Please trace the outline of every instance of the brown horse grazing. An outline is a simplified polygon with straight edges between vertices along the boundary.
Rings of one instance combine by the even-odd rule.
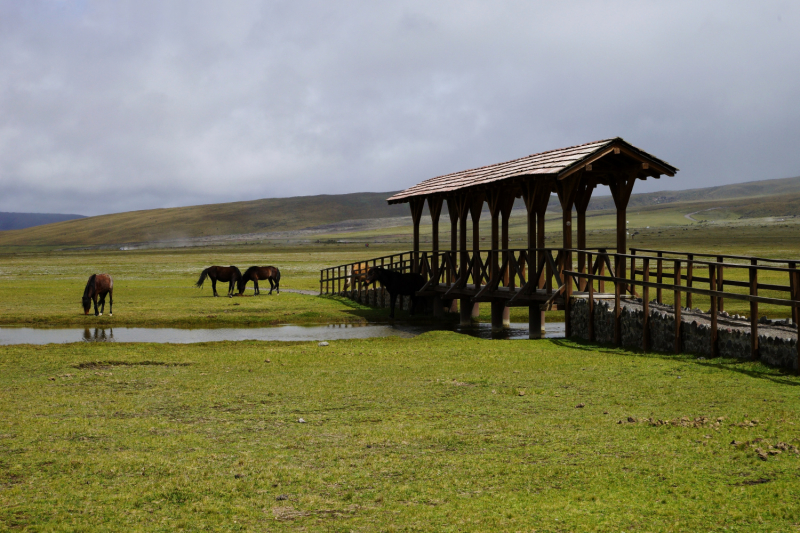
[[[92,274],[86,285],[82,299],[82,303],[85,314],[89,314],[92,302],[94,303],[95,316],[102,316],[104,309],[106,295],[109,295],[109,303],[110,309],[109,316],[113,316],[113,279],[107,274]],[[98,313],[98,296],[100,300],[100,310]]]
[[[270,284],[270,290],[269,295],[275,289],[279,295],[279,287],[281,275],[279,269],[273,266],[260,267],[256,266],[249,267],[240,279],[238,286],[239,294],[243,294],[248,281],[253,281],[254,285],[254,295],[260,295],[258,280],[268,280]]]
[[[213,296],[218,296],[216,289],[216,281],[229,282],[228,297],[233,297],[235,284],[240,281],[242,275],[239,269],[235,266],[226,267],[218,266],[212,266],[203,270],[195,287],[202,288],[204,282],[207,277],[211,279],[212,283]]]

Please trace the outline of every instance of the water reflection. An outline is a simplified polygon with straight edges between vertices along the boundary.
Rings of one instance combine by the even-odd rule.
[[[0,345],[87,342],[121,342],[188,343],[255,340],[270,341],[327,341],[395,336],[410,338],[431,331],[452,331],[484,339],[500,339],[509,340],[528,339],[528,323],[512,323],[511,327],[500,332],[492,332],[491,324],[479,324],[467,327],[444,323],[408,324],[402,323],[374,324],[332,324],[317,326],[306,326],[286,325],[273,327],[255,328],[182,329],[174,328],[75,328],[51,329],[0,327]],[[564,323],[547,323],[547,338],[564,337]]]
[[[83,341],[88,342],[113,342],[114,340],[113,328],[108,328],[108,333],[106,332],[106,328],[94,328],[94,332],[93,335],[91,329],[87,327],[84,330],[83,337]]]

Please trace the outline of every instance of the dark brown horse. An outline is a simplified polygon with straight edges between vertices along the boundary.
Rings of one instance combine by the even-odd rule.
[[[109,296],[109,303],[110,309],[109,316],[113,316],[113,279],[107,274],[92,274],[86,285],[82,299],[82,303],[85,314],[89,314],[91,307],[93,301],[94,304],[95,316],[101,316],[104,310],[106,294]],[[100,300],[100,310],[98,313],[98,296]]]
[[[203,270],[195,287],[202,288],[204,282],[207,277],[211,279],[212,284],[213,296],[218,296],[216,289],[216,281],[229,282],[228,297],[233,297],[235,284],[240,281],[242,275],[239,269],[235,266],[226,267],[218,266],[212,266]]]
[[[244,291],[248,281],[253,281],[254,285],[254,295],[260,295],[258,280],[268,280],[270,284],[270,295],[274,289],[279,294],[279,287],[281,275],[279,269],[273,266],[260,267],[256,266],[249,267],[240,279],[238,287],[240,296]]]
[[[378,282],[390,293],[390,318],[394,318],[395,304],[397,296],[410,296],[411,300],[410,314],[414,315],[414,311],[417,301],[416,293],[425,285],[425,280],[420,274],[410,273],[401,273],[380,267],[373,267],[368,270],[366,277],[366,286]]]

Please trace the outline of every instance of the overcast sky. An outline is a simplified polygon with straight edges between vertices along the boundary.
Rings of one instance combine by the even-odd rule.
[[[687,188],[800,175],[800,2],[714,1],[471,2],[223,1],[76,1],[0,0],[0,211],[92,214],[271,197],[402,189],[434,176],[516,158],[536,152],[618,136],[680,168],[676,177],[639,183],[634,192]]]

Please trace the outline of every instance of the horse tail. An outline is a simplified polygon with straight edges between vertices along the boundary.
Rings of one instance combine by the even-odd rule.
[[[209,271],[210,267],[203,270],[197,283],[196,282],[196,287],[201,289],[203,285],[205,280],[208,276]]]
[[[279,284],[281,277],[280,271],[277,267],[275,268],[276,272],[276,282],[278,282]]]

